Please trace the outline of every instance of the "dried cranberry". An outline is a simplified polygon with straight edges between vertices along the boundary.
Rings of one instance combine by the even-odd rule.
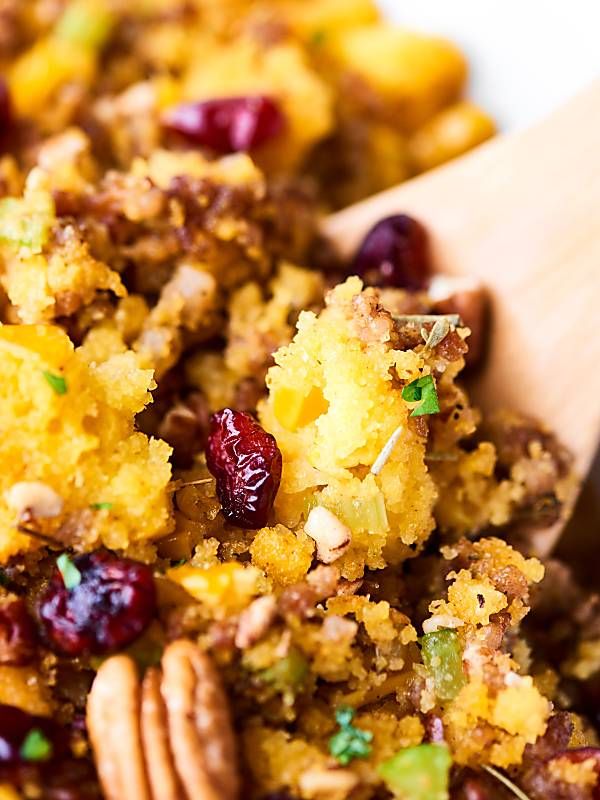
[[[258,95],[254,96],[222,98],[180,105],[170,111],[165,121],[167,128],[184,136],[198,145],[209,148],[219,153],[228,153],[253,150],[275,137],[284,129],[285,119],[277,102],[270,97]]]
[[[74,657],[85,653],[103,654],[126,647],[141,634],[154,616],[156,608],[156,596],[152,572],[147,566],[129,559],[121,558],[103,550],[76,558],[73,562],[81,574],[81,582],[69,590],[65,587],[61,573],[57,569],[40,600],[38,610],[49,644],[58,651]]]
[[[25,760],[21,753],[24,742],[32,731],[39,731],[52,745],[51,758],[55,759],[66,755],[68,748],[68,740],[65,732],[58,724],[47,718],[30,715],[19,708],[8,705],[0,704],[0,766],[17,765]]]
[[[355,257],[352,267],[353,272],[361,276],[370,285],[401,288],[412,290],[421,290],[426,286],[430,270],[427,234],[422,225],[411,217],[403,214],[386,218],[377,223],[365,237]]]
[[[282,467],[282,456],[274,437],[268,433],[247,413],[227,408],[212,415],[206,454],[207,466],[216,479],[217,492],[225,517],[243,528],[255,529],[266,525],[280,483]]]
[[[36,647],[36,633],[34,623],[28,613],[24,601],[17,599],[0,604],[0,664],[7,664],[21,666],[30,663],[34,658]]]

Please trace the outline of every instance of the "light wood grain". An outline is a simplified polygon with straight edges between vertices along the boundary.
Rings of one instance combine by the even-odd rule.
[[[351,255],[367,230],[383,216],[406,211],[421,220],[431,232],[435,269],[452,275],[476,275],[490,290],[493,301],[491,348],[486,368],[474,388],[475,397],[485,407],[510,407],[536,416],[553,428],[573,451],[579,473],[584,476],[595,454],[600,430],[600,80],[549,119],[528,131],[495,139],[467,155],[443,167],[329,217],[324,223],[324,231],[345,256]]]

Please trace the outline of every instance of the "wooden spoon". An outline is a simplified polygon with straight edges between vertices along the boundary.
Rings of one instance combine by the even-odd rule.
[[[476,277],[489,288],[492,299],[491,345],[486,368],[471,389],[475,398],[484,408],[507,407],[535,416],[554,430],[574,454],[577,473],[585,477],[594,456],[600,433],[600,80],[552,116],[527,131],[495,138],[470,153],[442,167],[332,215],[324,221],[324,232],[345,258],[352,255],[365,233],[381,218],[405,211],[423,222],[431,234],[435,269],[451,275]],[[548,532],[539,540],[539,550],[549,550],[559,534],[559,529]]]

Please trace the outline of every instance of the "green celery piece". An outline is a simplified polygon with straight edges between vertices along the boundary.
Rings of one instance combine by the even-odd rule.
[[[308,664],[302,653],[293,647],[286,656],[278,661],[273,666],[262,671],[260,674],[261,679],[266,683],[271,684],[278,691],[296,690],[303,684],[308,672]]]
[[[48,240],[50,230],[54,220],[54,209],[51,199],[47,205],[32,206],[25,200],[10,197],[0,200],[0,243],[3,242],[16,248],[25,247],[35,254],[41,253]]]
[[[55,37],[73,44],[95,50],[101,48],[109,37],[114,24],[114,15],[106,6],[105,0],[75,0],[66,9],[58,21],[54,30]]]
[[[434,744],[422,744],[416,746],[405,748],[379,766],[378,770],[386,785],[395,795],[403,800],[448,800],[448,788],[449,772],[452,761],[448,748],[444,745]]]
[[[420,639],[423,662],[433,678],[436,694],[440,700],[452,700],[466,683],[466,679],[462,665],[462,649],[458,635],[454,630],[442,629],[425,635]]]

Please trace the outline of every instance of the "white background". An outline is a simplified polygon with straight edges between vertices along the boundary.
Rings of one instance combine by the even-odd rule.
[[[410,27],[447,36],[463,48],[471,64],[470,96],[491,112],[503,130],[523,127],[545,115],[600,75],[600,0],[380,0],[381,5],[390,17]]]

